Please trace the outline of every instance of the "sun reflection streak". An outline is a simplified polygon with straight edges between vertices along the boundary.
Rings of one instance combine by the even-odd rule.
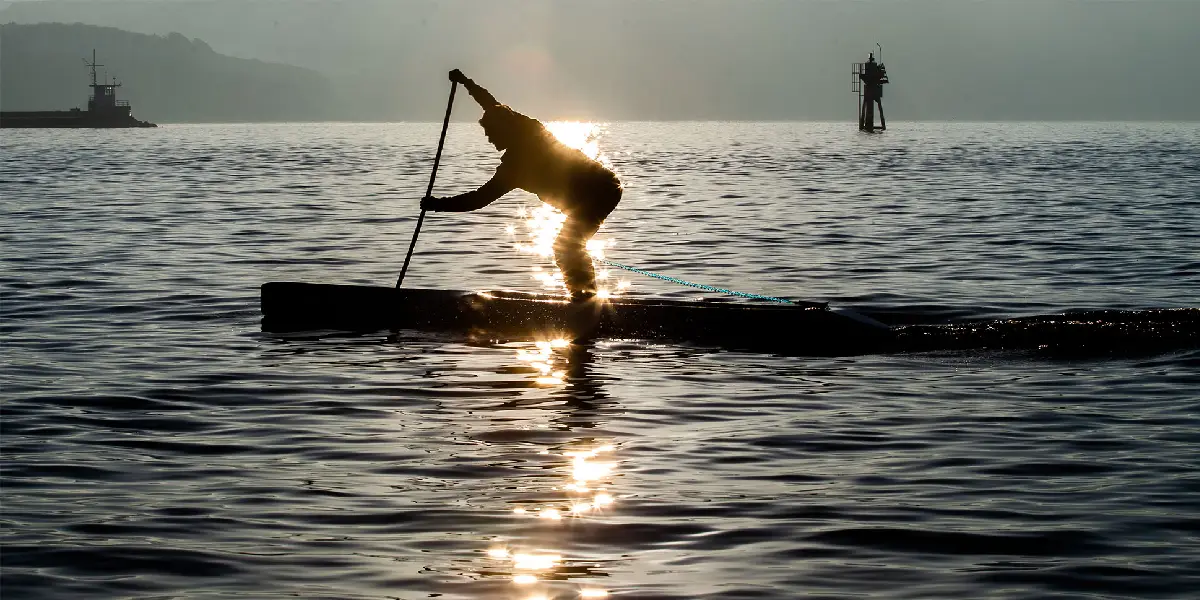
[[[513,556],[513,568],[520,570],[544,571],[556,568],[563,558],[558,555],[541,555],[517,554]]]
[[[510,505],[511,514],[539,533],[507,540],[492,537],[481,550],[487,565],[481,572],[485,577],[502,577],[513,586],[510,591],[511,597],[526,600],[541,598],[564,600],[571,598],[606,598],[611,594],[608,590],[585,581],[597,575],[593,561],[567,558],[569,536],[588,520],[607,517],[606,511],[617,504],[614,494],[610,492],[619,463],[615,456],[619,448],[609,439],[588,437],[561,445],[540,443],[526,450],[541,469],[553,468],[558,482],[534,484],[541,489],[536,500],[527,499]],[[541,384],[550,379],[561,385],[567,373],[562,369],[564,361],[568,363],[576,347],[564,338],[537,341],[512,350],[527,376]],[[524,545],[516,540],[540,540],[537,544]],[[561,538],[562,545],[545,542]],[[501,571],[499,565],[509,567]]]
[[[563,490],[564,496],[560,501],[547,503],[538,508],[528,509],[519,507],[513,510],[513,514],[535,516],[540,520],[562,522],[566,519],[586,518],[601,509],[615,504],[614,497],[602,486],[609,485],[617,464],[610,455],[618,450],[613,443],[600,442],[586,445],[572,445],[555,451],[539,450],[538,456],[557,456],[567,460],[567,483],[553,490]],[[521,597],[527,600],[540,597],[556,598],[569,598],[575,596],[556,594],[546,596],[548,589],[536,584],[571,578],[571,571],[577,567],[566,567],[564,556],[557,551],[540,548],[519,548],[494,538],[484,552],[489,559],[508,562],[511,568],[508,575],[513,585],[523,588]],[[575,589],[579,598],[605,598],[609,596],[608,590],[581,582]],[[526,355],[540,357],[558,345],[554,342],[542,342],[537,345],[538,351]],[[589,488],[589,482],[602,484],[600,489]],[[558,525],[546,525],[557,529]]]
[[[573,463],[572,470],[573,477],[577,483],[584,483],[596,480],[605,477],[612,471],[613,467],[612,463],[601,463],[589,462],[585,457],[576,457]]]
[[[534,380],[535,384],[546,386],[561,385],[565,383],[566,370],[556,369],[562,357],[554,355],[554,350],[561,349],[570,345],[566,339],[556,339],[552,340],[535,342],[536,351],[517,349],[516,359],[528,363],[530,368],[534,369],[538,374]]]

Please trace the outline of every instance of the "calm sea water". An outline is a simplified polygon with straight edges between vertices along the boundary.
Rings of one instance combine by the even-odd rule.
[[[403,261],[437,142],[438,124],[176,126],[136,131],[5,131],[0,138],[0,277],[1,590],[5,598],[572,598],[585,597],[674,598],[1196,598],[1200,578],[1200,351],[1068,360],[1018,352],[947,352],[826,358],[784,357],[630,341],[553,348],[525,341],[484,343],[406,331],[362,335],[269,335],[259,329],[258,285],[279,280],[390,285]],[[864,136],[845,124],[614,123],[603,126],[598,146],[626,183],[626,197],[601,234],[613,260],[716,286],[817,300],[915,322],[1044,314],[1073,309],[1195,307],[1200,296],[1200,124],[897,124],[886,135]],[[513,249],[525,233],[517,211],[537,200],[516,193],[479,212],[427,217],[406,287],[541,289],[532,269],[548,261]],[[498,161],[475,124],[452,125],[435,193],[464,192],[485,180]],[[631,294],[691,297],[701,292],[631,275]]]

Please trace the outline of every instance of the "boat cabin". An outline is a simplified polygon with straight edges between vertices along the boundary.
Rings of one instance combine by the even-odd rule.
[[[97,83],[96,66],[103,66],[96,63],[95,56],[95,50],[93,50],[93,58],[91,63],[87,63],[91,70],[92,81],[90,85],[92,92],[88,100],[88,112],[101,116],[130,116],[131,108],[128,101],[118,100],[116,90],[121,84],[117,82],[109,83]]]

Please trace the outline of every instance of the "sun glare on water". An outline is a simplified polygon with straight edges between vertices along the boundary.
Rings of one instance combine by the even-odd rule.
[[[519,224],[508,224],[505,228],[506,233],[513,241],[513,246],[517,251],[534,256],[549,264],[536,265],[532,267],[532,276],[547,290],[566,291],[562,276],[553,260],[553,244],[567,216],[550,205],[542,204],[531,210],[521,206],[517,214]],[[580,150],[587,156],[608,166],[607,160],[599,152],[599,139],[603,132],[599,124],[587,122],[553,121],[544,125],[563,144]],[[599,298],[614,298],[628,290],[631,284],[625,280],[613,282],[608,268],[601,265],[596,271]],[[614,239],[592,239],[587,244],[587,251],[595,261],[604,260],[605,250],[615,245]],[[520,225],[524,225],[524,235],[519,234]]]
[[[610,456],[616,449],[613,444],[601,442],[554,451],[548,448],[538,450],[538,457],[557,455],[567,480],[552,488],[558,498],[539,505],[512,507],[514,517],[531,519],[538,529],[562,529],[586,519],[605,516],[619,509],[618,500],[610,490],[618,463]],[[484,552],[489,562],[508,565],[507,571],[500,571],[514,584],[513,595],[524,600],[549,600],[553,598],[608,598],[610,591],[590,583],[579,583],[566,595],[549,593],[564,586],[566,579],[575,579],[578,568],[557,552],[541,548],[519,548],[501,540],[493,540]],[[534,258],[533,275],[545,288],[565,291],[562,275],[554,262],[553,244],[567,217],[549,205],[541,204],[533,209],[522,207],[517,214],[517,221],[506,226],[505,230],[515,249]],[[517,350],[517,357],[538,388],[575,385],[563,366],[564,356],[570,367],[568,339],[542,340]],[[598,146],[600,128],[593,123],[553,122],[546,126],[564,144],[581,150],[590,158],[603,161]],[[629,281],[616,281],[606,264],[601,262],[614,244],[613,239],[591,239],[585,247],[592,259],[601,298],[613,297],[629,288]],[[495,573],[499,570],[491,566],[487,571]]]
[[[614,472],[618,465],[615,456],[617,449],[614,443],[590,439],[589,442],[555,450],[545,449],[538,452],[539,456],[553,456],[555,460],[562,460],[567,482],[565,486],[556,486],[549,490],[561,493],[558,500],[534,509],[514,511],[517,515],[537,518],[537,529],[566,527],[570,521],[579,524],[592,517],[602,517],[617,509],[617,501],[607,488],[615,482]],[[489,574],[505,576],[512,582],[514,597],[520,600],[594,598],[610,598],[609,590],[587,581],[568,582],[597,574],[581,571],[579,561],[573,561],[553,548],[521,546],[517,540],[548,539],[541,536],[519,536],[511,541],[493,537],[485,551]],[[523,355],[529,359],[550,348],[565,346],[565,343],[545,342],[538,345],[539,352],[528,352]]]
[[[572,121],[552,121],[545,124],[546,129],[565,145],[582,151],[586,156],[607,165],[605,158],[599,152],[599,139],[603,133],[601,125],[596,123]]]

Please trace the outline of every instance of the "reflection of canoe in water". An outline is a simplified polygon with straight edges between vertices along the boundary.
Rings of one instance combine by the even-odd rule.
[[[833,310],[821,303],[777,304],[709,301],[688,301],[647,298],[621,298],[572,303],[559,296],[506,292],[472,292],[443,290],[278,282],[262,285],[261,294],[264,330],[276,332],[327,329],[365,331],[385,329],[412,329],[538,339],[571,338],[589,330],[595,338],[665,340],[748,350],[827,355],[868,352],[886,345],[892,336],[889,327],[846,310]]]

